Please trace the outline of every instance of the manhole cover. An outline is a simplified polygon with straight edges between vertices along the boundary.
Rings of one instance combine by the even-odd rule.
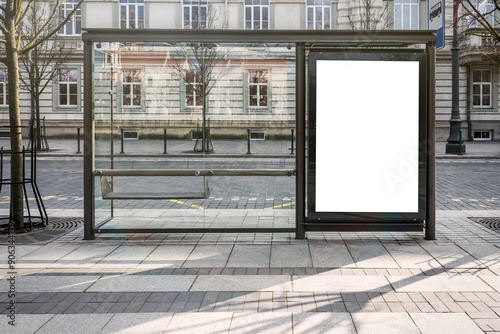
[[[500,218],[469,218],[472,220],[478,223],[491,229],[498,230],[500,230]]]
[[[83,219],[79,218],[70,218],[68,219],[60,219],[54,220],[52,223],[49,219],[49,224],[47,225],[47,229],[72,229],[80,227],[83,223]]]

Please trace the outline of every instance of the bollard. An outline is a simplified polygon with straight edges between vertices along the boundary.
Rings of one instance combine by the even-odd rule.
[[[294,129],[291,129],[291,150],[290,148],[291,152],[290,155],[294,155]]]
[[[124,154],[125,153],[124,150],[124,130],[123,128],[119,130],[121,130],[121,150],[120,154]]]
[[[164,128],[164,133],[163,137],[164,141],[164,149],[163,154],[168,154],[167,151],[167,130],[168,129]]]
[[[247,128],[247,154],[251,154],[250,141],[250,130],[251,132],[250,128]]]
[[[77,129],[77,147],[78,149],[76,153],[81,153],[80,144],[81,133],[81,129],[79,126]]]
[[[460,148],[459,149],[460,155],[462,155],[464,154],[460,152],[462,152],[463,143],[462,130],[460,130],[459,133],[459,143],[460,147],[459,145]]]

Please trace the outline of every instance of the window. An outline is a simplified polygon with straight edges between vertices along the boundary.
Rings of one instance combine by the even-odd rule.
[[[186,107],[202,107],[203,105],[202,83],[201,76],[201,72],[194,73],[190,72],[186,72]]]
[[[124,70],[123,73],[123,107],[137,107],[141,106],[141,70]]]
[[[70,36],[75,35],[81,35],[81,9],[79,8],[73,15],[70,20],[66,23],[60,31],[59,34],[64,35]],[[66,0],[59,8],[59,22],[62,22],[71,12],[77,4],[79,0]]]
[[[120,25],[122,29],[144,29],[144,0],[120,0]]]
[[[494,17],[495,9],[495,5],[492,0],[471,0],[471,4],[474,6],[470,9],[472,13],[478,16],[482,15],[490,25],[495,26]],[[479,23],[470,15],[466,17],[469,22],[469,28],[482,28],[483,26]],[[475,9],[477,11],[476,13],[471,9]]]
[[[258,30],[265,30],[269,29],[269,0],[245,0],[245,29]]]
[[[488,69],[478,69],[472,71],[472,103],[473,107],[478,108],[492,108],[492,71]]]
[[[419,29],[419,14],[419,0],[394,0],[394,17],[395,29],[404,30],[414,30]]]
[[[490,141],[493,140],[493,130],[484,130],[482,131],[474,131],[474,140],[486,140]]]
[[[267,71],[249,71],[249,108],[255,108],[266,107],[267,109],[268,103],[268,78]]]
[[[331,15],[331,0],[307,0],[307,29],[330,29]]]
[[[8,104],[8,96],[7,77],[7,70],[5,69],[0,69],[0,106],[7,106]]]
[[[184,25],[183,25],[185,29],[207,29],[207,0],[183,0],[183,17]]]
[[[78,84],[77,80],[78,76],[78,71],[75,69],[61,69],[59,75],[59,106],[68,107],[78,106]]]

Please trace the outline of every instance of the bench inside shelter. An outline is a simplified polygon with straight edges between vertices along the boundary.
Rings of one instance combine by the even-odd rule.
[[[213,176],[291,176],[296,174],[295,170],[283,169],[228,169],[206,170],[174,169],[148,169],[144,170],[132,169],[104,169],[95,171],[95,175],[100,177],[101,190],[103,199],[110,200],[135,200],[158,199],[207,199],[210,195],[210,189],[208,183],[208,177]],[[163,192],[115,192],[113,185],[109,178],[114,176],[119,177],[145,177],[190,176],[203,177],[203,191],[195,192],[180,192],[175,191]]]

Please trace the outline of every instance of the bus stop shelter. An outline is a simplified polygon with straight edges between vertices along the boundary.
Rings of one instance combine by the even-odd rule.
[[[424,231],[427,239],[435,239],[435,35],[430,31],[327,31],[147,30],[89,29],[82,35],[84,42],[84,132],[85,137],[84,184],[84,239],[93,239],[99,233],[238,233],[287,232],[302,240],[311,231]],[[231,216],[212,212],[225,210],[211,207],[213,200],[224,201],[221,191],[241,181],[248,183],[235,188],[258,201],[259,194],[251,194],[252,185],[262,182],[268,193],[276,194],[279,187],[293,190],[278,206],[293,208],[293,225],[275,222],[267,224],[258,219],[259,211],[246,213],[240,224],[231,223]],[[250,127],[270,138],[285,138],[291,126],[296,153],[272,162],[250,154]],[[142,137],[164,142],[164,155],[148,154],[122,155],[124,131],[141,133]],[[237,139],[248,130],[248,152],[218,154],[217,140]],[[197,140],[189,154],[167,155],[167,141],[186,144],[194,132]],[[246,197],[225,192],[226,196]]]

